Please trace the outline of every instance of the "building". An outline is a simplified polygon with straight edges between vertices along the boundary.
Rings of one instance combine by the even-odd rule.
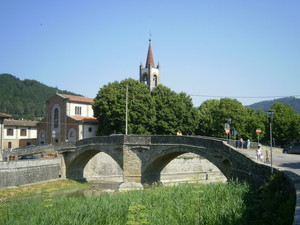
[[[18,120],[9,119],[5,119],[4,122],[4,131],[3,148],[16,148],[20,147],[24,148],[29,145],[36,145],[37,143],[37,123],[36,121]]]
[[[97,119],[93,117],[93,112],[92,105],[94,101],[90,98],[78,96],[61,94],[56,93],[55,95],[50,98],[47,102],[47,114],[45,118],[38,123],[38,143],[43,144],[56,142],[74,141],[95,136],[97,129]]]
[[[140,67],[140,81],[141,83],[145,83],[150,91],[155,87],[160,84],[160,66],[159,62],[157,66],[155,66],[151,43],[151,39],[149,39],[149,44],[147,57],[146,62],[146,64],[144,68],[141,62]]]
[[[7,118],[11,118],[11,115],[6,114],[2,113],[0,113],[0,149],[3,149],[4,148],[3,144],[4,136],[4,120]]]

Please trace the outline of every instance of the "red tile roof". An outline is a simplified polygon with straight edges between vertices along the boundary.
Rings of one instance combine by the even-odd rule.
[[[94,103],[94,99],[92,98],[85,97],[79,96],[70,95],[62,94],[57,94],[63,97],[64,98],[69,99],[69,101],[75,102],[90,103]]]
[[[9,119],[5,119],[4,121],[4,125],[11,126],[27,127],[36,127],[37,123],[37,121],[21,120],[15,120]]]
[[[9,118],[13,116],[6,114],[0,112],[0,118]]]
[[[90,117],[76,116],[70,116],[73,118],[77,120],[82,121],[86,123],[98,123],[97,119],[94,117]]]

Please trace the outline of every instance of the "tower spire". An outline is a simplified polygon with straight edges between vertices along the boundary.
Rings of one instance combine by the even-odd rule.
[[[152,51],[151,40],[151,32],[150,34],[148,52],[146,62],[146,64],[144,68],[142,64],[140,64],[140,82],[145,84],[149,87],[148,88],[150,91],[155,87],[160,84],[160,65],[158,64],[156,68],[155,66],[154,59]]]
[[[152,51],[151,40],[151,35],[150,33],[149,43],[148,52],[146,62],[146,68],[154,68],[155,66],[154,59]]]

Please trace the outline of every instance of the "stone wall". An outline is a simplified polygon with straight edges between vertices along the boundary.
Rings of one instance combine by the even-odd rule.
[[[44,159],[26,160],[8,161],[0,162],[0,188],[10,187],[17,186],[39,182],[54,179],[60,178],[60,158],[53,158],[51,159]]]

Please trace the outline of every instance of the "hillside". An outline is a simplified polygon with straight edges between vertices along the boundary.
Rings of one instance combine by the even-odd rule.
[[[291,97],[288,97],[284,98],[276,99],[268,101],[263,101],[247,106],[248,107],[256,109],[260,109],[264,111],[268,111],[272,105],[276,102],[279,102],[285,104],[291,105],[299,115],[300,113],[300,100],[299,98]]]
[[[47,86],[37,81],[25,79],[26,80],[21,80],[14,76],[9,74],[0,74],[0,112],[12,115],[15,118],[33,119],[43,117],[46,115],[46,106],[45,104],[48,99],[58,91],[59,93],[66,94],[79,95],[65,90],[59,90],[55,88]]]

